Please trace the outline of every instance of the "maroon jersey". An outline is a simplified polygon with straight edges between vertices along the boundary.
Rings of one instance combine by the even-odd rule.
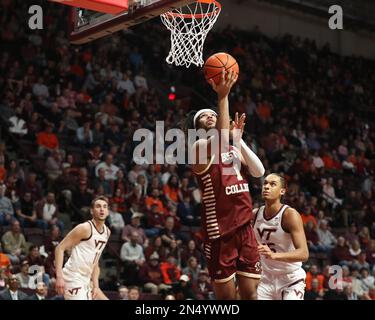
[[[202,196],[202,219],[203,235],[206,241],[212,241],[216,239],[235,232],[237,228],[249,222],[252,217],[252,203],[247,180],[245,180],[246,174],[245,166],[241,164],[237,151],[231,145],[229,152],[220,154],[219,163],[213,164],[215,155],[211,159],[211,165],[204,171],[200,173],[196,173]],[[233,163],[233,158],[239,160]],[[241,170],[239,170],[239,165],[241,165]]]

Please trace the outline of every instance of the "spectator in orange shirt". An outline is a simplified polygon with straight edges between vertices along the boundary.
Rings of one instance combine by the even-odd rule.
[[[261,122],[266,122],[271,116],[271,110],[270,106],[267,101],[262,101],[258,106],[256,111],[258,115],[258,117],[263,121]]]
[[[169,285],[178,281],[181,275],[181,271],[177,266],[175,257],[173,255],[169,254],[167,258],[167,261],[160,264],[160,268],[163,276],[163,283]]]
[[[313,279],[317,279],[319,283],[318,286],[318,291],[323,290],[323,288],[324,276],[318,272],[318,268],[317,265],[312,265],[309,270],[306,274],[306,291],[311,290],[312,286],[312,281]]]
[[[316,218],[312,215],[311,209],[310,207],[306,207],[304,211],[303,210],[301,217],[304,225],[305,227],[308,221],[312,221],[314,225],[314,227],[317,227],[317,222]]]
[[[0,252],[0,270],[4,268],[4,269],[8,268],[8,267],[11,263],[11,262],[8,256],[5,254],[4,253]]]
[[[148,210],[151,210],[151,206],[154,204],[157,205],[158,211],[158,212],[163,213],[165,213],[165,209],[163,204],[161,200],[159,199],[160,193],[159,189],[155,188],[153,189],[152,190],[151,195],[146,197],[145,202],[146,206]]]
[[[335,167],[333,159],[330,152],[326,151],[322,157],[321,157],[324,163],[324,166],[325,168],[330,170],[335,169]]]
[[[329,120],[326,114],[322,114],[318,119],[319,126],[322,131],[325,131],[329,129],[330,127]]]
[[[47,151],[52,151],[59,148],[59,142],[57,136],[52,132],[53,128],[53,125],[49,123],[46,127],[45,130],[37,134],[37,143],[39,147],[38,152],[39,155],[44,155],[46,150]]]

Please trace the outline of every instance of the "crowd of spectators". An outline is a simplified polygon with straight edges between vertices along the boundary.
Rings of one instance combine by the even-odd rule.
[[[186,71],[176,70],[165,64],[164,59],[170,43],[165,36],[167,31],[157,23],[151,23],[78,47],[69,44],[66,20],[54,18],[63,15],[64,6],[47,5],[44,14],[45,30],[32,31],[18,21],[26,21],[27,5],[19,1],[2,1],[3,8],[1,16],[3,28],[0,34],[3,49],[0,56],[0,111],[2,119],[2,140],[0,144],[0,291],[0,299],[24,299],[23,288],[36,300],[54,295],[54,248],[70,228],[90,217],[90,203],[94,196],[105,195],[110,199],[110,214],[108,222],[112,235],[103,261],[101,287],[107,291],[117,291],[119,299],[140,299],[146,293],[164,299],[214,299],[213,292],[204,257],[200,248],[200,197],[196,181],[188,165],[135,164],[133,160],[133,151],[138,142],[133,141],[133,133],[140,128],[155,130],[155,121],[163,119],[166,130],[179,124],[190,109],[197,108],[192,98],[177,96],[177,100],[168,102],[164,84],[172,81],[179,87],[188,86],[198,94],[209,98],[212,93],[197,70]],[[262,160],[267,171],[283,173],[288,183],[288,192],[284,201],[301,212],[311,256],[305,267],[307,272],[306,299],[375,299],[375,243],[374,124],[375,62],[356,57],[342,57],[331,52],[328,45],[319,49],[313,41],[289,36],[267,38],[257,28],[246,32],[227,27],[219,32],[211,32],[207,38],[205,54],[221,51],[229,52],[238,60],[241,70],[239,80],[231,95],[231,113],[238,111],[247,113],[246,140]],[[343,271],[343,279],[334,290],[330,284],[329,265],[340,265]],[[252,180],[251,193],[256,207],[260,205],[261,180]],[[37,274],[30,279],[29,269],[36,266]]]

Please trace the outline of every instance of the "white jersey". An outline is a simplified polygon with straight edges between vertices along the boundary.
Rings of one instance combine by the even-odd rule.
[[[285,211],[289,206],[283,204],[278,213],[270,219],[266,219],[264,215],[265,206],[261,206],[255,213],[254,225],[254,229],[256,236],[258,242],[267,245],[273,252],[289,252],[295,250],[295,248],[290,234],[284,231],[282,227],[282,218]],[[293,263],[272,260],[264,258],[261,254],[261,260],[262,268],[265,273],[270,273],[274,275],[279,275],[288,274],[298,270],[302,267],[302,262],[291,262]]]
[[[89,238],[81,240],[81,242],[72,249],[72,252],[70,257],[63,268],[64,278],[65,281],[71,281],[81,279],[89,283],[90,281],[94,266],[98,262],[101,255],[109,238],[110,233],[106,225],[103,226],[103,231],[100,233],[96,228],[95,224],[91,220],[86,223],[89,223],[91,228],[91,234]]]

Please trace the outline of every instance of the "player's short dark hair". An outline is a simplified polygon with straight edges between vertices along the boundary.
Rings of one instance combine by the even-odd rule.
[[[91,203],[91,208],[94,208],[94,206],[96,202],[96,201],[101,200],[106,202],[108,206],[109,202],[109,199],[107,197],[100,195],[102,196],[98,196],[93,199]]]
[[[284,176],[280,174],[276,173],[271,173],[268,175],[274,175],[278,177],[279,177],[281,185],[282,188],[286,188],[286,182]]]

